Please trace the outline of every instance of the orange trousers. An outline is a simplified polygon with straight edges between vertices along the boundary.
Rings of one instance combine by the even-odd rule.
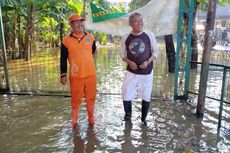
[[[83,96],[85,96],[85,99],[88,116],[88,120],[89,124],[93,125],[95,124],[94,117],[94,106],[96,98],[96,75],[94,75],[84,78],[70,78],[70,87],[71,97],[72,115],[72,126],[74,126],[77,124],[78,120],[78,114],[79,108],[81,104]]]

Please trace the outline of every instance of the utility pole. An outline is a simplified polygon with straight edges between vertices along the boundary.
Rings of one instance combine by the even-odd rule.
[[[210,57],[212,49],[212,40],[214,32],[214,30],[213,32],[215,20],[216,8],[217,0],[209,0],[208,4],[208,8],[206,24],[205,33],[204,45],[203,52],[201,70],[200,79],[199,90],[197,106],[197,110],[196,114],[198,118],[203,118],[204,111],[205,105],[206,90],[207,86],[208,77],[209,69]]]

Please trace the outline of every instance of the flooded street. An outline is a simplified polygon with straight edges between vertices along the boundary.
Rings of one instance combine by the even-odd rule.
[[[9,70],[11,91],[21,93],[27,92],[32,93],[49,91],[48,96],[36,96],[32,94],[31,96],[13,95],[0,95],[0,153],[79,153],[83,152],[90,153],[147,153],[151,152],[162,153],[191,153],[195,152],[200,153],[230,153],[230,105],[224,104],[222,126],[218,131],[218,117],[220,102],[211,99],[207,99],[205,112],[203,120],[200,120],[195,117],[197,97],[192,95],[188,101],[172,101],[175,74],[167,73],[167,60],[164,48],[164,44],[160,42],[159,46],[161,53],[155,64],[153,91],[152,94],[153,97],[147,119],[148,126],[141,126],[141,101],[137,99],[133,102],[133,107],[132,122],[122,122],[124,114],[123,105],[120,93],[122,80],[124,76],[124,63],[120,60],[119,53],[117,48],[101,49],[96,58],[97,72],[97,99],[95,107],[95,115],[96,123],[94,127],[88,127],[86,107],[83,101],[79,114],[79,125],[74,130],[70,127],[71,117],[70,100],[68,91],[68,87],[60,86],[59,79],[59,56],[48,56],[49,60],[41,58],[28,64],[14,61],[9,61]],[[207,91],[207,95],[216,98],[220,98],[221,85],[222,79],[222,72],[215,71],[210,73]],[[200,66],[197,70],[191,70],[189,90],[197,92],[199,85]],[[230,65],[230,55],[221,52],[217,51],[213,53],[212,62],[221,64]],[[226,84],[227,87],[225,99],[229,101],[230,97],[229,72]],[[62,94],[66,96],[59,96]]]
[[[120,96],[110,95],[98,95],[95,110],[96,124],[93,128],[88,126],[86,109],[84,103],[81,105],[79,125],[72,131],[70,124],[71,115],[69,103],[69,98],[51,97],[13,96],[1,95],[0,100],[2,101],[0,109],[1,116],[0,127],[0,152],[5,153],[19,153],[23,152],[30,153],[71,152],[78,153],[85,152],[89,153],[94,152],[101,152],[105,153],[118,152],[130,153],[141,152],[175,152],[179,153],[186,152],[203,152],[214,153],[219,152],[226,153],[230,151],[230,139],[229,118],[222,124],[228,126],[228,128],[222,128],[218,134],[217,125],[217,113],[208,104],[203,121],[198,120],[192,113],[194,107],[186,103],[168,101],[152,100],[149,115],[147,118],[148,126],[142,126],[140,121],[141,109],[141,102],[137,100],[133,102],[133,109],[132,122],[126,122],[122,121],[124,114],[122,100]]]

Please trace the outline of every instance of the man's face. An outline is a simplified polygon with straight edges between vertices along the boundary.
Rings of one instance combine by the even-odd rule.
[[[83,32],[84,28],[84,22],[82,21],[72,21],[70,24],[71,27],[74,33],[79,33]]]
[[[130,20],[129,24],[132,28],[133,32],[141,32],[143,29],[143,20],[141,16],[137,15],[138,16],[135,16]]]

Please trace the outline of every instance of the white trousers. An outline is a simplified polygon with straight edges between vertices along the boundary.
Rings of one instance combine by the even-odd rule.
[[[135,74],[128,71],[126,71],[122,86],[122,97],[124,101],[131,101],[135,98],[140,98],[145,101],[150,102],[151,98],[151,95],[153,83],[153,72],[149,73],[151,74],[145,75]]]

